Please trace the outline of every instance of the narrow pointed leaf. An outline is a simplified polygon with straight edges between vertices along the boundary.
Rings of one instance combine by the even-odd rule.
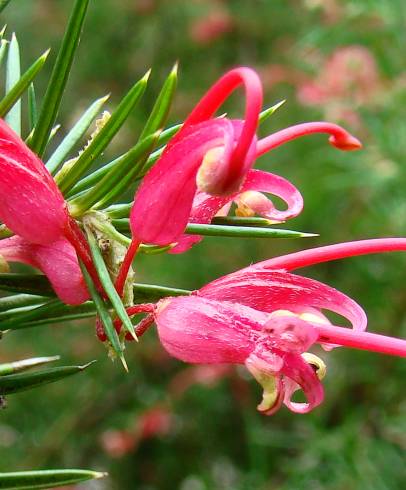
[[[0,0],[0,14],[10,2],[10,0]]]
[[[98,314],[103,325],[105,330],[106,335],[113,349],[119,358],[122,359],[123,357],[123,352],[118,335],[115,329],[109,312],[103,300],[99,294],[92,280],[85,267],[81,261],[79,261],[82,273],[93,301]]]
[[[12,374],[22,371],[24,371],[47,364],[59,360],[61,356],[57,356],[45,357],[40,357],[25,359],[17,361],[13,361],[5,364],[0,364],[0,376]]]
[[[111,279],[105,263],[95,237],[90,229],[86,225],[85,227],[86,233],[95,267],[104,290],[110,301],[117,315],[123,323],[123,327],[136,339],[137,338],[135,332],[134,327],[129,317],[118,293],[117,292]]]
[[[134,283],[134,293],[135,301],[139,303],[150,302],[155,302],[164,297],[176,296],[189,295],[192,291],[187,290],[178,288],[174,288],[157,285]]]
[[[51,285],[45,276],[37,274],[24,274],[4,273],[0,273],[0,290],[21,293],[55,297],[56,295]]]
[[[177,84],[177,75],[178,65],[176,63],[166,80],[163,86],[153,107],[150,115],[140,135],[139,140],[141,140],[147,136],[163,128],[166,121],[175,92]]]
[[[30,306],[39,304],[45,302],[47,298],[40,296],[25,294],[19,294],[15,295],[7,296],[0,298],[0,313],[5,311],[10,310],[17,308]]]
[[[159,131],[146,137],[142,140],[126,154],[124,155],[122,159],[95,187],[88,191],[87,195],[83,197],[84,203],[82,209],[88,209],[94,204],[94,209],[100,209],[105,207],[113,202],[126,191],[128,187],[135,179],[135,177],[145,163],[159,136]]]
[[[259,116],[259,122],[260,126],[262,124],[283,105],[286,101],[287,100],[283,100],[279,102],[261,112]]]
[[[6,70],[6,94],[9,94],[12,89],[19,80],[21,76],[20,63],[20,53],[18,41],[14,33],[13,32],[8,51]],[[5,116],[5,120],[10,127],[19,135],[21,134],[21,102],[19,98]]]
[[[89,189],[103,178],[109,171],[115,167],[126,154],[125,153],[97,170],[96,170],[89,175],[80,180],[70,191],[65,194],[68,198],[76,195],[85,190]],[[157,144],[160,145],[165,145],[170,138],[180,129],[181,125],[176,125],[162,132],[159,137]],[[152,153],[145,164],[150,167],[158,160],[164,149],[164,147],[162,147]],[[143,174],[145,172],[145,168],[142,171]],[[137,179],[140,177],[137,174]]]
[[[4,117],[19,99],[24,92],[29,86],[32,81],[43,66],[46,60],[48,55],[48,50],[36,60],[21,77],[17,82],[0,102],[0,117]]]
[[[72,321],[86,319],[96,317],[97,312],[95,308],[94,311],[80,312],[70,314],[62,315],[58,315],[57,317],[43,318],[25,323],[25,324],[20,325],[19,329],[25,329],[29,328],[45,326],[50,325],[61,324],[61,325]]]
[[[51,174],[55,174],[60,164],[64,161],[71,150],[77,145],[99,113],[104,104],[108,100],[109,96],[105,96],[96,100],[83,114],[77,122],[68,133],[53,153],[47,162],[46,165]]]
[[[51,313],[53,314],[65,306],[59,299],[53,299],[40,306],[31,309],[27,311],[23,311],[22,313],[12,314],[10,318],[7,319],[0,322],[0,331],[12,329],[18,329],[22,325],[28,322],[42,317]]]
[[[115,219],[128,217],[132,207],[133,203],[134,202],[129,202],[131,203],[126,203],[113,205],[111,206],[104,211],[106,211],[110,218]]]
[[[36,100],[35,89],[33,83],[31,83],[28,88],[28,107],[29,129],[30,133],[36,125],[37,124],[38,116],[37,104]]]
[[[57,183],[64,194],[70,190],[73,186],[91,166],[96,158],[102,153],[124,123],[133,109],[142,97],[147,85],[149,75],[149,71],[145,76],[134,85],[120,103],[107,122],[85,150],[81,154],[72,166]]]
[[[79,42],[89,0],[76,0],[73,8],[51,76],[48,85],[43,101],[37,125],[30,143],[32,150],[40,156],[42,156],[47,145],[48,139],[60,108],[62,98],[68,79],[72,64]]]
[[[4,59],[7,51],[8,45],[9,44],[7,40],[2,39],[0,42],[0,66],[1,66]]]
[[[6,395],[11,394],[31,389],[46,384],[56,382],[64,378],[81,372],[93,363],[94,361],[81,366],[65,366],[46,369],[31,373],[23,373],[0,376],[0,395]]]
[[[200,224],[188,224],[186,228],[185,232],[189,234],[194,234],[210,236],[236,237],[245,238],[294,238],[311,237],[318,236],[315,234],[307,233],[296,231],[272,228],[257,227],[239,226],[204,225]]]
[[[307,233],[296,231],[282,229],[261,227],[239,226],[233,226],[213,225],[189,223],[185,229],[185,233],[209,236],[229,237],[252,238],[294,238],[311,237],[318,236],[315,234]],[[130,231],[129,219],[125,218],[120,219],[113,219],[112,223],[119,231],[126,232]]]
[[[0,490],[31,490],[50,489],[63,486],[77,484],[89,480],[103,478],[108,474],[89,470],[68,469],[64,470],[49,470],[29,471],[9,473],[0,473]]]
[[[231,216],[227,216],[223,217],[219,216],[212,219],[212,224],[220,225],[239,226],[269,226],[276,223],[271,220],[265,218],[257,217],[247,217]]]

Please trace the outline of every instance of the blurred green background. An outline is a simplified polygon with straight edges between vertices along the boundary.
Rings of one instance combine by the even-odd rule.
[[[302,121],[325,119],[342,124],[362,139],[366,147],[358,153],[342,153],[329,146],[324,135],[297,140],[263,157],[258,166],[289,178],[302,192],[306,203],[303,214],[288,224],[290,228],[319,233],[320,237],[300,241],[242,240],[207,238],[187,254],[140,257],[136,280],[195,289],[217,277],[258,260],[306,247],[354,239],[405,234],[406,215],[405,184],[406,127],[405,12],[403,0],[93,0],[60,117],[65,131],[91,101],[111,91],[111,107],[149,67],[153,68],[151,83],[141,105],[110,148],[111,156],[128,147],[144,122],[165,77],[176,59],[180,62],[179,88],[169,122],[181,121],[210,84],[229,68],[243,63],[257,68],[264,82],[267,106],[284,98],[288,101],[262,128],[263,135]],[[153,331],[138,345],[129,344],[126,354],[130,368],[129,376],[109,361],[89,321],[7,334],[1,343],[1,361],[27,356],[61,354],[65,362],[99,361],[82,376],[25,394],[12,396],[0,419],[0,470],[58,467],[89,467],[110,472],[109,479],[88,484],[85,488],[120,490],[305,490],[392,490],[404,488],[406,476],[405,362],[399,359],[342,349],[323,356],[328,365],[325,403],[309,415],[295,415],[284,409],[270,419],[255,412],[261,391],[243,370],[223,368],[191,368],[169,358],[160,347]],[[367,310],[371,330],[406,337],[405,257],[401,253],[352,259],[316,267],[306,273],[348,293]],[[2,22],[18,33],[24,67],[50,45],[56,53],[72,0],[14,0],[2,15]],[[230,114],[241,114],[243,102],[239,92],[226,107]],[[49,74],[50,62],[39,77],[38,95]]]

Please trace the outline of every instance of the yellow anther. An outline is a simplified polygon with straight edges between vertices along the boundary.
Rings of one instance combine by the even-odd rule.
[[[8,273],[10,270],[8,262],[6,261],[2,255],[0,255],[0,272],[3,273]]]
[[[321,381],[324,377],[325,377],[327,368],[323,360],[317,356],[311,353],[306,352],[306,353],[301,354],[302,358],[310,365],[315,368],[317,376]]]
[[[314,313],[308,312],[303,313],[298,315],[302,320],[307,321],[311,323],[317,323],[326,325],[330,325],[330,323],[327,318],[318,315]]]

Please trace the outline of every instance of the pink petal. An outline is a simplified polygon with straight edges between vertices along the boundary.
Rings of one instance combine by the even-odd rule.
[[[14,236],[0,241],[0,254],[7,260],[13,262],[21,262],[30,265],[39,269],[47,276],[51,283],[53,288],[60,299],[65,303],[73,305],[78,305],[89,299],[89,294],[80,270],[75,251],[72,245],[65,239],[61,239],[49,245],[43,245],[33,244],[18,236]]]
[[[284,380],[285,390],[284,404],[292,411],[298,413],[308,413],[316,407],[321,404],[324,398],[324,391],[323,386],[314,370],[300,355],[281,351],[279,354],[284,360],[284,364],[281,373],[285,376]],[[298,403],[291,400],[292,396],[300,387],[307,399],[307,403]]]
[[[266,344],[272,347],[285,351],[299,354],[308,350],[317,340],[319,336],[318,331],[306,321],[294,316],[278,316],[268,320],[264,326],[263,331],[269,334],[269,339]]]
[[[259,215],[275,220],[285,220],[293,217],[299,214],[303,207],[303,200],[301,195],[297,189],[286,180],[281,177],[267,172],[256,170],[250,170],[244,183],[240,191],[227,197],[222,197],[212,196],[203,192],[197,191],[195,195],[189,219],[189,223],[209,224],[222,208],[237,198],[238,194],[248,191],[256,191],[272,193],[285,201],[288,207],[285,211],[280,211],[275,208],[271,201],[267,201],[269,204],[265,209],[257,210]],[[189,235],[185,234],[178,240],[178,244],[168,253],[182,253],[188,250],[195,244],[202,240],[202,236],[198,235]]]
[[[183,232],[187,224],[196,190],[196,174],[204,156],[210,149],[224,146],[226,159],[234,140],[233,124],[225,119],[216,119],[194,126],[183,132],[184,137],[171,146],[170,151],[166,151],[145,177],[136,195],[130,217],[132,234],[134,238],[145,243],[151,243],[159,245],[166,245],[177,241]]]
[[[367,323],[366,315],[362,308],[350,298],[337,290],[315,280],[279,271],[273,271],[261,269],[258,270],[253,266],[235,273],[230,274],[208,284],[196,293],[200,296],[211,299],[221,299],[225,301],[234,301],[262,311],[269,312],[282,309],[293,311],[302,310],[310,307],[318,310],[323,309],[334,312],[346,318],[356,330],[365,330]]]
[[[58,188],[42,162],[28,148],[25,143],[0,119],[0,219],[15,233],[34,243],[46,244],[61,238],[68,220],[68,215],[64,199]]]
[[[156,316],[156,322],[161,343],[171,355],[185,362],[209,364],[214,363],[244,363],[246,359],[255,348],[255,343],[261,334],[261,328],[266,320],[267,315],[241,305],[205,299],[193,296],[166,299],[159,301]]]

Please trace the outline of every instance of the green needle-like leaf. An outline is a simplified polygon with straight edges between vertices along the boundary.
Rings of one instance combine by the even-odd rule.
[[[53,153],[45,165],[53,176],[60,165],[65,159],[71,150],[77,145],[101,110],[101,109],[110,96],[108,94],[107,96],[97,99],[84,113],[68,133]]]
[[[24,274],[4,273],[0,273],[0,290],[8,291],[16,293],[23,293],[44,296],[49,296],[54,297],[55,293],[51,285],[45,276],[36,274]]]
[[[50,489],[68,485],[72,485],[93,479],[99,479],[104,477],[108,474],[87,470],[68,469],[64,470],[49,470],[29,471],[9,473],[0,473],[0,490],[31,490]]]
[[[31,389],[46,384],[56,382],[64,378],[79,373],[95,362],[93,361],[85,365],[79,366],[65,366],[46,369],[31,373],[23,373],[0,376],[0,395],[6,395]]]
[[[21,313],[11,314],[9,318],[5,320],[0,322],[0,331],[4,331],[10,329],[14,330],[19,328],[26,323],[50,314],[51,313],[53,314],[59,310],[64,309],[65,305],[58,299],[53,299],[42,305]]]
[[[262,125],[270,116],[276,112],[276,110],[280,108],[286,101],[287,100],[283,100],[279,102],[261,112],[259,116],[259,124]]]
[[[31,83],[28,88],[28,108],[29,128],[30,133],[36,125],[37,124],[38,116],[37,105],[34,85]]]
[[[20,53],[18,41],[14,33],[13,33],[9,47],[6,68],[6,94],[8,94],[21,77],[20,62]],[[18,98],[14,105],[8,112],[5,117],[5,120],[10,127],[19,135],[21,134],[21,102]]]
[[[214,217],[211,224],[221,225],[238,226],[269,226],[275,224],[275,222],[271,220],[265,218],[259,217],[248,217],[230,216],[218,217]]]
[[[68,198],[76,195],[98,183],[105,175],[117,165],[119,165],[121,160],[128,152],[127,152],[85,177],[78,182],[66,195]],[[165,145],[170,138],[180,129],[181,125],[176,125],[162,132],[159,137],[157,144],[160,145]],[[149,168],[155,163],[162,153],[165,147],[163,147],[151,153],[141,173],[145,173],[145,167]],[[138,174],[136,179],[140,178]]]
[[[131,203],[126,203],[113,205],[106,209],[105,211],[109,216],[110,218],[115,219],[128,217],[132,206],[133,206],[133,202],[129,202]]]
[[[166,121],[175,92],[177,84],[177,76],[178,64],[176,63],[166,80],[160,92],[149,117],[140,135],[139,140],[141,140],[147,136],[157,131],[162,129]]]
[[[0,117],[4,117],[16,103],[24,92],[29,86],[32,81],[43,66],[45,62],[48,55],[49,51],[47,51],[37,59],[28,69],[21,77],[0,102]]]
[[[156,302],[160,299],[164,297],[176,296],[189,295],[192,291],[177,288],[173,288],[157,285],[144,284],[138,283],[134,283],[134,294],[135,302],[139,303],[150,302]]]
[[[5,364],[0,364],[0,376],[12,374],[22,371],[24,371],[47,364],[59,360],[61,356],[54,356],[50,357],[40,357],[25,359],[17,361],[13,361]]]
[[[230,237],[249,238],[294,238],[311,237],[318,236],[315,234],[307,233],[296,231],[272,228],[257,227],[239,226],[206,225],[199,224],[188,224],[186,228],[185,232],[189,234],[194,234],[210,236]]]
[[[1,66],[6,54],[9,42],[7,40],[1,39],[0,44],[0,66]]]
[[[111,141],[128,117],[132,110],[140,100],[146,88],[148,81],[149,71],[145,76],[134,85],[120,103],[106,123],[92,141],[69,169],[60,179],[56,178],[58,184],[63,193],[67,193],[84,173],[88,170],[95,160],[104,150]]]
[[[0,0],[0,13],[4,10],[7,5],[9,4],[10,0]]]
[[[49,136],[57,116],[63,95],[68,79],[75,53],[77,49],[89,1],[90,0],[76,0],[62,42],[48,85],[43,101],[37,124],[30,143],[32,150],[40,156],[42,156],[47,145]]]
[[[115,353],[120,359],[125,369],[128,370],[123,354],[123,350],[117,333],[115,329],[109,312],[103,300],[99,294],[92,280],[83,263],[79,260],[80,267],[84,278],[98,314],[105,330],[106,335]]]
[[[273,228],[242,226],[229,226],[206,224],[201,224],[189,223],[185,229],[185,233],[196,235],[227,237],[254,238],[294,238],[311,237],[318,236],[315,234],[307,233],[296,231]],[[112,223],[119,231],[126,232],[130,232],[129,219],[124,218],[122,219],[113,219]]]
[[[104,261],[95,237],[89,227],[85,226],[85,228],[94,264],[98,274],[101,283],[117,315],[123,323],[123,327],[132,335],[135,340],[138,340],[132,323],[110,277],[108,270]]]
[[[16,294],[18,295],[13,295],[2,297],[0,299],[0,313],[5,311],[10,310],[17,308],[24,307],[41,304],[45,302],[47,298],[40,296],[25,294]]]

